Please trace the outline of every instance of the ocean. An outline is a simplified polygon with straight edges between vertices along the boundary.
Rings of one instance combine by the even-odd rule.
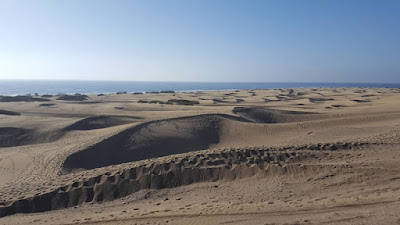
[[[77,93],[86,94],[112,93],[121,92],[140,92],[163,91],[171,90],[176,92],[187,91],[225,90],[248,89],[268,89],[291,88],[308,88],[331,87],[350,87],[395,88],[400,88],[400,84],[390,83],[386,84],[382,83],[343,83],[299,82],[148,82],[126,81],[71,81],[49,80],[0,80],[0,95],[22,95],[39,93],[39,95],[46,94],[73,94]]]

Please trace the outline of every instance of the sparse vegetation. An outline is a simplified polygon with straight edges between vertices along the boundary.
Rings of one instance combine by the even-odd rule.
[[[166,104],[170,105],[174,104],[179,105],[192,105],[201,104],[197,101],[190,100],[176,99],[171,99],[166,102],[157,100],[139,100],[138,103],[142,103],[157,104]]]
[[[224,103],[225,101],[218,99],[213,99],[214,104],[220,103]]]
[[[331,98],[309,98],[309,101],[314,103],[319,102],[329,101],[333,101],[335,99]]]
[[[53,103],[43,103],[45,104],[40,104],[39,107],[47,107],[57,105]]]
[[[4,110],[0,109],[0,114],[7,115],[22,115],[20,113],[12,111]]]
[[[33,97],[29,95],[23,95],[25,96],[18,95],[20,96],[0,96],[0,102],[33,102],[37,101],[39,102],[50,101],[49,99],[34,97]]]
[[[281,99],[279,99],[279,98],[275,100],[276,99],[270,99],[264,98],[264,101],[267,102],[274,102],[281,101]]]
[[[74,101],[83,101],[88,99],[88,96],[87,95],[83,95],[78,93],[74,95],[61,95],[55,100],[59,100]]]
[[[147,103],[154,104],[158,104],[156,103],[163,104],[164,104],[164,102],[157,100],[152,100]]]
[[[355,99],[357,100],[352,100],[352,101],[360,103],[364,103],[371,102],[371,100],[361,100]]]
[[[147,93],[153,94],[168,93],[173,93],[171,94],[175,93],[175,91],[169,90],[165,90],[163,91],[158,91],[160,92],[156,91],[146,92]]]
[[[241,103],[245,101],[246,100],[240,99],[236,99],[237,104],[238,103]]]
[[[195,105],[200,104],[199,101],[190,100],[176,99],[171,99],[166,102],[168,103],[174,103],[178,105]]]

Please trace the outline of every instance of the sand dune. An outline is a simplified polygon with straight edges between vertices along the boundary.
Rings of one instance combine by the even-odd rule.
[[[134,95],[129,93],[90,95],[80,101],[58,100],[49,95],[46,106],[27,97],[0,102],[0,108],[22,114],[17,116],[6,113],[0,114],[0,218],[0,224],[166,224],[249,224],[380,224],[396,224],[400,193],[399,164],[400,107],[396,103],[400,97],[397,90],[381,89],[328,88],[316,89],[240,90],[234,91],[146,94]],[[171,99],[200,102],[194,105],[161,104]],[[155,104],[142,104],[141,99]]]
[[[4,203],[0,208],[0,216],[4,216],[19,213],[41,212],[74,206],[88,202],[96,202],[109,201],[129,195],[142,189],[155,189],[170,188],[200,182],[214,182],[220,180],[230,181],[253,176],[257,174],[265,176],[270,175],[298,175],[311,174],[315,175],[327,168],[332,168],[332,165],[322,164],[309,164],[319,157],[326,157],[329,153],[318,151],[325,150],[342,150],[355,149],[368,143],[329,143],[309,146],[302,146],[286,147],[282,149],[262,149],[258,148],[236,149],[208,152],[200,152],[193,154],[180,155],[172,160],[165,160],[150,164],[143,163],[139,166],[125,169],[112,174],[108,173],[89,178],[57,189],[51,192],[40,194],[24,199]],[[302,164],[305,161],[309,163]]]
[[[248,107],[236,107],[235,107],[232,112],[243,117],[251,121],[261,123],[277,123],[296,122],[319,119],[324,118],[324,115],[316,115],[315,113],[311,113],[302,111],[290,111],[271,109],[266,108]]]
[[[88,117],[78,121],[68,126],[63,129],[64,131],[81,130],[86,130],[99,129],[114,126],[131,123],[137,122],[139,120],[143,118],[139,117],[119,116],[106,116],[102,115],[104,116],[98,116]]]
[[[103,141],[98,143],[91,147],[70,155],[64,162],[64,169],[75,169],[79,168],[90,169],[145,159],[152,158],[204,149],[208,149],[212,143],[219,143],[219,132],[222,120],[226,119],[241,120],[238,118],[227,115],[203,115],[161,120],[153,121],[142,124],[126,130]]]

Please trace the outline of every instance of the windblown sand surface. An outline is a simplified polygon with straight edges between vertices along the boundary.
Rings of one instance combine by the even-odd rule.
[[[329,88],[321,89],[248,90],[208,92],[90,95],[81,99],[73,97],[42,96],[40,102],[29,98],[4,98],[0,105],[0,224],[226,224],[400,224],[400,89]]]

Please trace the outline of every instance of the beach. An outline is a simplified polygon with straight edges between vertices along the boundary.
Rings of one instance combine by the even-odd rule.
[[[400,196],[400,104],[400,88],[343,88],[326,88],[260,89],[178,92],[173,91],[77,95],[43,95],[19,97],[0,97],[0,224],[241,224],[399,224]]]

